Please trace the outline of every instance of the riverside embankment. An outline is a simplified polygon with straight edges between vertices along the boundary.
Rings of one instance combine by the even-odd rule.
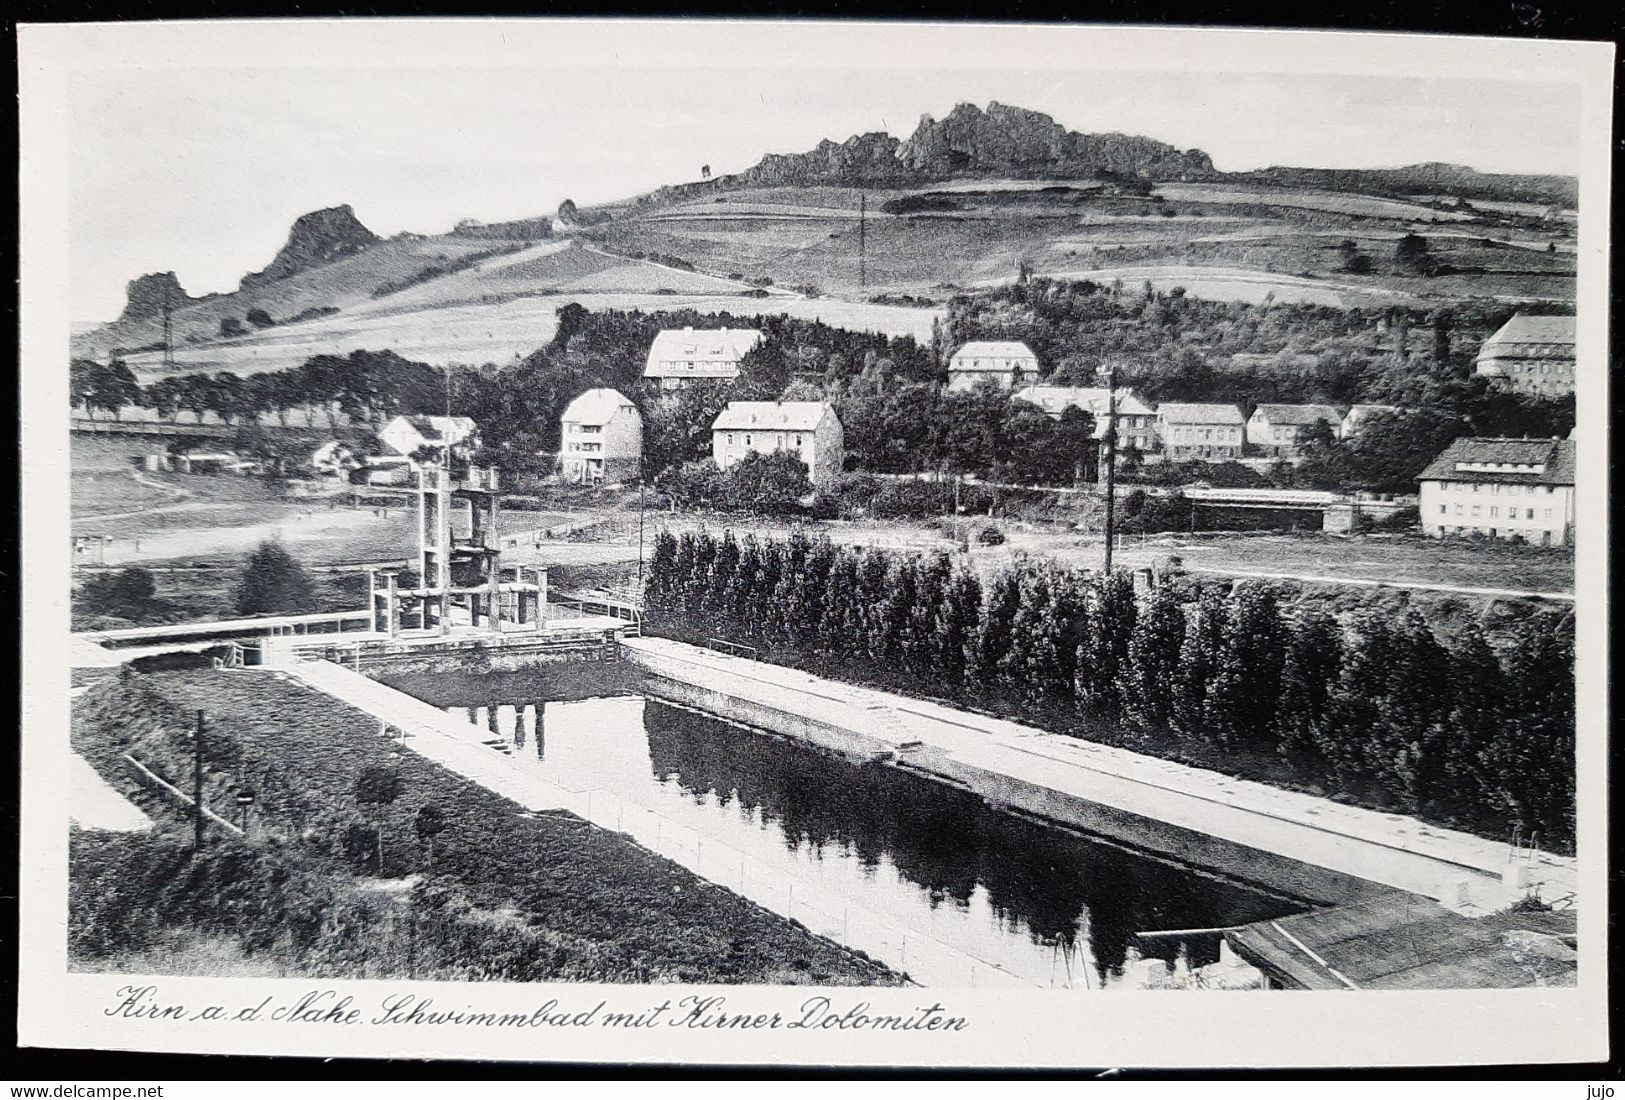
[[[664,639],[638,638],[622,642],[623,656],[650,675],[650,694],[860,759],[878,759],[974,792],[996,807],[1108,838],[1315,903],[1340,905],[1391,889],[1422,895],[1470,916],[1500,910],[1533,887],[1549,898],[1574,895],[1576,877],[1574,860],[1541,852],[1514,853],[1508,846],[1397,815],[1377,812],[1251,782],[924,701],[857,687]]]

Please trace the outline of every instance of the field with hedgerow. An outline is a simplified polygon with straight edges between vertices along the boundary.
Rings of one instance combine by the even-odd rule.
[[[72,745],[99,773],[161,823],[153,836],[74,835],[68,946],[79,969],[126,969],[159,961],[173,972],[299,973],[337,977],[421,977],[447,980],[896,984],[898,975],[681,869],[629,840],[566,814],[533,814],[411,752],[399,752],[374,718],[269,672],[193,669],[117,676],[98,684],[76,701]],[[191,852],[188,812],[132,766],[132,759],[178,788],[192,790],[195,714],[206,714],[204,803],[225,821],[238,821],[237,794],[254,792],[248,837],[214,823],[204,852]]]

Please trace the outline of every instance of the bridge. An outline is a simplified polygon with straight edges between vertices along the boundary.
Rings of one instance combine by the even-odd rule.
[[[111,435],[135,435],[192,438],[235,438],[242,427],[255,427],[263,431],[310,434],[320,429],[263,423],[239,425],[208,423],[193,423],[187,424],[155,420],[101,420],[75,416],[70,419],[70,431],[75,433]]]

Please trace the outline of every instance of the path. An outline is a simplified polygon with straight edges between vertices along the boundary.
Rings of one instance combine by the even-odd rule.
[[[621,643],[633,660],[656,673],[866,735],[915,768],[947,778],[1011,779],[1040,791],[1118,810],[1361,879],[1428,897],[1465,912],[1480,913],[1502,908],[1522,895],[1523,887],[1502,881],[1513,855],[1507,844],[1425,824],[1413,818],[1351,806],[950,707],[837,682],[664,639],[644,637]],[[1528,874],[1550,899],[1575,894],[1578,876],[1574,859],[1536,851],[1528,859]],[[890,711],[885,729],[877,730],[870,711],[878,707]]]
[[[1181,566],[1188,572],[1228,576],[1369,587],[1443,592],[1475,596],[1505,598],[1537,598],[1573,602],[1574,595],[1568,592],[1476,587],[1443,584],[1286,573],[1249,571],[1225,567],[1201,567],[1188,565]]]
[[[125,832],[143,831],[152,827],[152,820],[114,788],[78,753],[69,753],[70,819],[82,829]]]

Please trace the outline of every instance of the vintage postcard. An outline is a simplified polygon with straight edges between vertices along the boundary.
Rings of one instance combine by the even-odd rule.
[[[1311,1066],[1583,1061],[1605,1055],[1609,44],[1258,31],[844,23],[290,20],[21,28],[24,606],[22,1040],[26,1046],[213,1053],[860,1066]]]

